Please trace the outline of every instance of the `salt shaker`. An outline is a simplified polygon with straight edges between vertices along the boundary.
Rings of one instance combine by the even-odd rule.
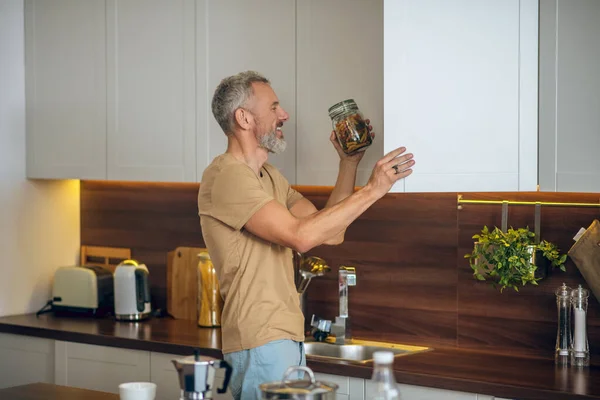
[[[579,367],[585,367],[589,366],[590,359],[589,354],[589,350],[587,336],[586,321],[589,291],[583,288],[580,284],[577,289],[573,290],[571,294],[571,302],[573,315],[574,325],[572,346],[571,355],[571,365]]]
[[[572,289],[564,284],[555,291],[558,316],[558,325],[555,352],[555,364],[564,366],[568,365],[570,348],[572,339],[571,332],[571,306],[570,302]]]

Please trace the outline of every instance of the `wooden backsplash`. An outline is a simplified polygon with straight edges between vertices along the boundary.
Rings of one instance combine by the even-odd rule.
[[[501,225],[501,207],[497,205],[464,205],[461,211],[457,207],[457,193],[389,194],[379,201],[348,228],[344,244],[337,246],[322,246],[309,252],[327,260],[334,270],[327,276],[313,279],[307,291],[307,311],[332,320],[338,312],[337,285],[337,270],[340,265],[351,265],[357,268],[357,286],[349,288],[349,304],[353,334],[361,338],[398,341],[406,343],[520,353],[553,357],[557,324],[554,290],[564,282],[573,288],[580,284],[588,286],[571,260],[567,264],[567,272],[555,271],[537,286],[525,286],[517,293],[508,288],[502,293],[485,283],[474,281],[468,262],[462,257],[472,249],[472,236],[483,228]],[[81,243],[87,245],[130,247],[132,256],[149,266],[154,307],[164,307],[166,300],[166,253],[178,246],[204,246],[200,228],[196,202],[198,184],[170,184],[81,181]],[[564,253],[571,247],[574,234],[600,216],[600,208],[542,207],[541,238],[557,243]],[[465,199],[517,200],[598,203],[600,195],[575,193],[465,193]],[[594,364],[600,362],[600,303],[591,295],[588,316],[588,336]],[[508,226],[533,228],[534,212],[533,206],[510,206]],[[319,208],[325,204],[330,188],[298,187]]]

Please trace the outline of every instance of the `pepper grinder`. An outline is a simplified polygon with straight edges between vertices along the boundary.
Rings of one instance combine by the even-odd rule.
[[[571,365],[578,367],[588,367],[590,362],[586,325],[586,320],[589,292],[580,285],[577,289],[573,290],[571,294],[571,301],[574,324],[574,328],[571,355]]]
[[[571,332],[571,306],[570,302],[572,289],[564,284],[555,291],[558,316],[558,325],[555,352],[555,364],[564,366],[568,365],[572,339]]]

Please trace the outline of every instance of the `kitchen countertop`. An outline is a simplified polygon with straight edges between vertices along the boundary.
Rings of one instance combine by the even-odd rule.
[[[23,385],[4,389],[0,389],[0,399],[7,400],[118,400],[120,395],[103,392],[89,390],[43,383],[36,383],[34,384]]]
[[[436,348],[431,351],[396,358],[394,365],[396,379],[400,383],[483,394],[499,397],[537,400],[582,399],[600,399],[600,368],[595,366],[586,369],[566,368],[556,368],[553,359],[543,359],[493,353],[488,353],[451,348]],[[0,317],[0,332],[10,333],[91,344],[184,355],[192,354],[194,348],[199,348],[203,355],[221,358],[220,329],[198,328],[194,322],[164,318],[135,323],[117,322],[111,319],[76,318],[56,317],[49,313],[36,318],[34,314]],[[306,363],[313,371],[339,375],[371,379],[372,365],[358,365],[344,362],[316,360],[309,357]]]

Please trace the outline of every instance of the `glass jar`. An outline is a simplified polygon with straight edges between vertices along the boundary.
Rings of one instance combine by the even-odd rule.
[[[356,103],[353,99],[348,99],[331,106],[328,111],[332,122],[334,132],[341,147],[345,154],[352,154],[364,150],[372,144],[372,137],[370,133],[366,122]]]

